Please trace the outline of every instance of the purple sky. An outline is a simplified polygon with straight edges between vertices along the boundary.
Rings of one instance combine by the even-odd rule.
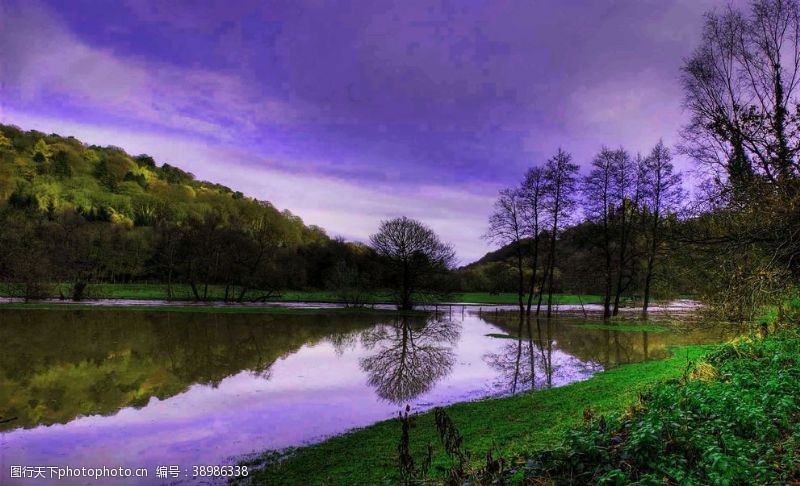
[[[70,1],[0,0],[0,122],[78,137],[90,143],[118,145],[133,153],[145,153],[287,209],[334,235],[364,241],[382,219],[405,214],[423,220],[455,245],[462,264],[478,258],[489,248],[481,238],[496,191],[517,182],[530,164],[544,161],[561,145],[584,167],[602,144],[645,152],[661,137],[670,145],[677,141],[678,129],[685,120],[679,78],[680,63],[697,44],[704,11],[728,4],[713,0],[549,1],[292,1]]]

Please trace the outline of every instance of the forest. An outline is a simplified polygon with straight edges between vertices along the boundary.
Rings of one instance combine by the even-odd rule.
[[[171,282],[188,283],[196,300],[207,299],[209,283],[227,286],[230,300],[240,300],[249,289],[266,294],[282,288],[323,287],[332,261],[359,259],[359,246],[331,240],[321,228],[304,225],[301,219],[287,211],[280,212],[268,202],[250,198],[221,185],[196,180],[193,175],[169,164],[159,165],[148,155],[130,156],[117,147],[88,146],[73,138],[21,130],[12,126],[0,126],[0,210],[1,278],[10,294],[33,299],[62,294],[77,301],[91,294],[93,283],[154,282],[166,284],[165,297],[169,299]]]

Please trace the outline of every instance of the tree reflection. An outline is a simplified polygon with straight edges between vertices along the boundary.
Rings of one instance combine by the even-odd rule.
[[[154,397],[165,400],[197,384],[215,387],[228,377],[247,371],[265,380],[270,378],[273,364],[279,359],[293,354],[304,346],[329,341],[343,347],[359,332],[377,324],[375,315],[348,315],[288,314],[284,315],[151,312],[90,311],[65,309],[52,311],[4,310],[0,315],[0,343],[4,344],[0,357],[0,417],[17,417],[15,421],[0,423],[0,433],[10,429],[68,422],[81,415],[109,415],[125,407],[143,407]]]
[[[365,332],[362,337],[362,341],[367,349],[377,351],[371,355],[360,360],[360,366],[367,373],[369,385],[374,386],[379,397],[395,404],[401,404],[426,392],[440,379],[449,373],[453,365],[455,356],[453,346],[460,336],[460,325],[448,319],[440,318],[432,318],[424,322],[415,322],[407,317],[400,317],[391,325],[381,326]]]
[[[512,394],[532,389],[552,386],[553,369],[552,360],[553,342],[550,324],[550,320],[535,320],[535,326],[528,317],[520,316],[515,340],[511,340],[499,351],[495,353],[489,353],[484,356],[485,361],[493,368],[498,371],[499,379],[508,392]]]

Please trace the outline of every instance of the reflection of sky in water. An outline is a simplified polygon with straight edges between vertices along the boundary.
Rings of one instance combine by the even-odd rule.
[[[7,481],[11,464],[128,467],[149,467],[152,480],[156,465],[211,465],[230,462],[233,457],[272,448],[281,448],[316,441],[326,436],[395,416],[406,402],[392,403],[379,397],[363,369],[364,358],[386,351],[387,342],[366,338],[375,329],[354,333],[355,338],[338,345],[325,341],[305,346],[275,362],[266,374],[243,371],[222,380],[217,386],[193,385],[188,390],[164,400],[153,398],[141,409],[125,408],[111,416],[90,416],[78,418],[64,425],[41,426],[25,430],[19,429],[0,434],[0,480]],[[518,341],[486,336],[490,333],[506,332],[468,313],[462,322],[450,323],[458,331],[451,342],[442,342],[438,334],[425,335],[418,326],[409,330],[416,346],[443,346],[453,355],[449,371],[435,376],[427,391],[407,402],[417,411],[439,405],[510,392],[509,357],[512,374]],[[536,388],[546,387],[544,356],[553,372],[550,382],[554,387],[585,378],[601,368],[594,359],[580,358],[559,347],[558,340],[551,338],[551,348],[534,346]],[[397,327],[386,326],[387,336],[402,336]],[[524,340],[522,361],[530,359],[529,344]],[[505,364],[500,366],[490,356],[500,356]],[[529,373],[531,368],[523,363],[519,373]],[[530,389],[530,381],[516,390]]]

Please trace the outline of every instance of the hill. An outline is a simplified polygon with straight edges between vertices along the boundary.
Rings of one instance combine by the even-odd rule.
[[[228,216],[258,215],[290,229],[298,241],[325,238],[324,231],[317,227],[308,227],[289,211],[279,212],[271,203],[248,197],[223,185],[196,180],[193,174],[166,163],[160,166],[148,155],[130,155],[118,147],[87,145],[74,138],[32,131],[23,131],[15,126],[0,125],[0,203],[20,208],[29,208],[53,214],[73,211],[90,221],[103,221],[128,227],[151,226],[162,220],[185,221],[193,217],[200,218],[212,211]]]
[[[601,227],[587,220],[561,230],[557,239],[554,271],[555,291],[559,293],[588,294],[602,294],[604,278]],[[518,285],[518,276],[516,264],[516,248],[514,244],[508,244],[487,253],[478,260],[456,270],[455,274],[459,288],[494,293],[515,292]],[[660,268],[654,282],[654,294],[661,298],[669,298],[698,292],[702,279],[691,255],[685,252],[666,253],[659,258]],[[643,289],[643,251],[641,247],[647,241],[640,239],[634,241],[623,276],[626,283],[623,296],[627,298],[637,298]],[[544,263],[549,259],[547,244],[541,243],[539,250],[539,269],[536,276],[541,284]],[[526,269],[525,280],[530,281],[530,239],[523,239],[522,244]],[[546,242],[550,237],[543,231],[539,241]],[[611,278],[615,282],[619,274],[615,272]]]
[[[288,210],[280,211],[269,202],[250,197],[219,184],[197,180],[191,173],[167,163],[159,164],[149,155],[130,155],[118,147],[87,145],[75,138],[24,130],[14,126],[0,125],[0,252],[0,282],[6,293],[32,298],[66,294],[78,298],[86,296],[90,283],[157,282],[168,284],[166,297],[171,297],[169,285],[177,282],[190,286],[195,299],[209,299],[209,286],[224,287],[224,298],[241,300],[247,294],[268,295],[273,289],[322,287],[337,263],[355,261],[365,250],[357,245],[331,240],[321,228],[306,225]]]

